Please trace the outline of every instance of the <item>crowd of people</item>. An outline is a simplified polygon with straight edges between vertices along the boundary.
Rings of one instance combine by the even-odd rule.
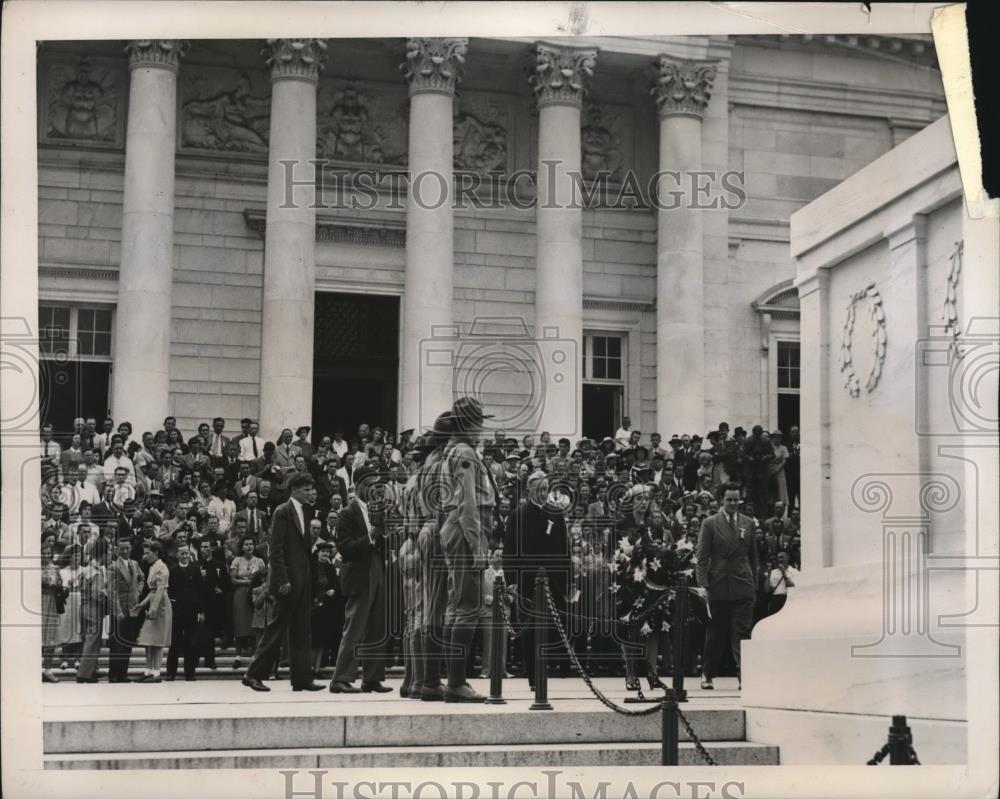
[[[779,610],[800,568],[799,436],[720,424],[705,436],[644,434],[626,418],[612,437],[576,441],[482,429],[488,416],[475,401],[459,402],[421,436],[362,424],[353,435],[312,436],[309,426],[282,430],[274,441],[262,438],[257,420],[245,418],[234,436],[219,417],[186,436],[168,416],[160,430],[135,434],[128,421],[77,419],[72,432],[41,429],[43,680],[56,681],[55,667],[75,668],[77,682],[98,682],[97,656],[105,640],[110,651],[107,681],[126,682],[133,646],[145,648],[145,668],[139,681],[173,680],[182,661],[184,680],[195,680],[198,662],[217,669],[216,649],[235,647],[237,674],[248,658],[243,683],[262,691],[281,663],[290,664],[293,689],[317,690],[313,678],[323,667],[334,666],[331,692],[384,691],[385,663],[402,659],[405,669],[400,694],[423,700],[482,701],[466,682],[467,675],[490,676],[492,604],[502,603],[506,620],[501,661],[505,672],[534,677],[531,582],[536,566],[546,565],[554,601],[578,661],[592,673],[624,675],[633,690],[643,669],[653,688],[672,663],[665,583],[683,573],[705,596],[692,604],[685,668],[710,689],[729,634],[734,661],[755,620]],[[554,668],[568,675],[571,661],[555,658]],[[732,553],[742,558],[731,583]],[[656,577],[670,562],[673,576]],[[362,668],[361,689],[352,685]]]

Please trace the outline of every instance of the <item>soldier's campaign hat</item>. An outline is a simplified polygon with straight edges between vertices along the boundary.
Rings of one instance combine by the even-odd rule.
[[[494,418],[493,415],[484,413],[481,403],[475,398],[466,396],[458,398],[453,404],[451,412],[451,418],[458,426],[477,425],[481,424],[485,419]]]

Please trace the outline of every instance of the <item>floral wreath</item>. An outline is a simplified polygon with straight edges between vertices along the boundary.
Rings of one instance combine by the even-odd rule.
[[[694,572],[697,561],[694,543],[683,537],[675,543],[648,542],[642,539],[632,542],[624,535],[619,542],[609,566],[614,579],[609,589],[619,603],[618,619],[624,624],[643,623],[639,631],[643,638],[658,631],[669,632],[672,626],[674,601],[678,590],[687,590],[704,600],[706,591],[697,587]],[[689,619],[697,617],[690,603],[688,609]]]
[[[857,306],[860,301],[867,298],[871,301],[870,313],[875,324],[872,334],[873,346],[873,363],[865,386],[868,393],[872,392],[879,382],[886,353],[886,324],[881,295],[875,287],[875,283],[871,282],[863,289],[851,295],[843,330],[843,338],[840,355],[840,371],[845,373],[845,387],[852,398],[860,396],[860,382],[854,370],[852,346],[852,342]]]

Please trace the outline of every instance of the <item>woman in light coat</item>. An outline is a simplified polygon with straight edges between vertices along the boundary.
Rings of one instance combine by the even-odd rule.
[[[143,676],[138,682],[161,682],[162,653],[164,648],[170,646],[172,627],[172,606],[168,595],[169,577],[169,570],[162,558],[162,547],[157,540],[143,543],[143,559],[150,566],[147,581],[149,592],[139,604],[137,608],[146,610],[146,615],[137,639],[137,644],[146,648],[146,668]]]

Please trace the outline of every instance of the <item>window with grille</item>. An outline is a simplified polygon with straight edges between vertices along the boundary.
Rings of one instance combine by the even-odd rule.
[[[583,359],[583,376],[584,380],[622,382],[624,378],[623,336],[617,335],[589,334],[584,336]]]
[[[780,391],[784,390],[798,392],[800,388],[800,346],[798,342],[779,341],[777,347],[777,386]]]

